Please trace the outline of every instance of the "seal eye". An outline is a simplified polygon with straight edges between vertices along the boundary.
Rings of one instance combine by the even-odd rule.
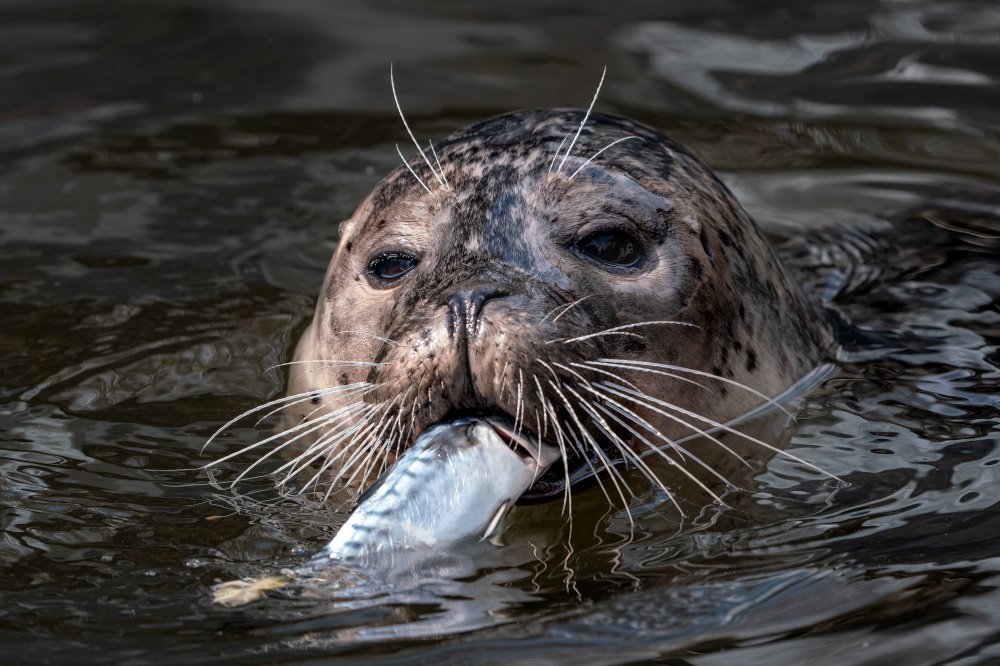
[[[600,231],[585,238],[575,245],[575,249],[582,254],[603,264],[623,268],[634,268],[639,266],[643,257],[642,248],[640,242],[629,234],[617,231]]]
[[[415,258],[404,254],[394,253],[384,253],[373,258],[369,263],[367,272],[370,280],[374,286],[381,288],[387,288],[394,285],[394,283],[417,266],[418,262]]]

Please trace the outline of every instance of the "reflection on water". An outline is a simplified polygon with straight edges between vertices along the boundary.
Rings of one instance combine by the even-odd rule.
[[[209,605],[211,583],[293,567],[327,540],[344,511],[277,495],[268,478],[248,478],[238,496],[219,491],[195,468],[261,436],[246,423],[201,452],[206,438],[229,417],[281,393],[280,368],[310,310],[336,237],[336,225],[396,162],[393,143],[406,143],[388,92],[387,63],[395,60],[401,95],[419,134],[431,138],[488,115],[516,107],[584,105],[604,63],[611,72],[598,107],[654,124],[688,144],[715,167],[778,244],[821,243],[820,227],[869,228],[878,215],[925,205],[986,219],[1000,189],[1000,11],[993,2],[846,2],[794,5],[767,2],[551,3],[541,16],[533,4],[442,3],[278,2],[248,3],[14,3],[0,8],[0,350],[0,661],[199,661],[263,663],[339,655],[393,663],[529,657],[599,663],[670,656],[696,663],[986,662],[1000,658],[997,531],[1000,275],[995,252],[961,243],[920,247],[918,269],[882,258],[874,279],[835,306],[843,349],[834,372],[804,397],[795,424],[782,433],[794,454],[848,482],[839,487],[795,460],[775,456],[720,507],[693,510],[681,531],[672,505],[650,488],[634,501],[635,529],[594,490],[580,493],[572,541],[556,506],[520,507],[512,525],[511,547],[481,575],[444,577],[403,593],[345,587],[322,595],[288,593],[234,612]],[[239,473],[233,461],[219,475]]]

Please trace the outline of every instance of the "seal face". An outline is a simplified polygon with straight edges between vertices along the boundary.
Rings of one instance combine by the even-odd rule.
[[[507,417],[513,429],[534,434],[559,447],[566,459],[598,466],[653,444],[660,445],[739,415],[783,390],[814,367],[833,343],[823,317],[786,272],[754,222],[715,175],[684,148],[649,127],[621,117],[580,111],[541,109],[509,113],[456,132],[435,146],[433,162],[414,159],[382,180],[343,227],[313,319],[297,346],[289,382],[291,411],[314,441],[299,460],[347,483],[369,477],[431,425],[466,414]]]

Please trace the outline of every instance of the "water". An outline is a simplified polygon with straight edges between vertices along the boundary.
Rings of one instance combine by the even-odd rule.
[[[282,393],[280,369],[309,314],[341,221],[397,159],[393,143],[407,144],[388,90],[388,63],[394,60],[402,99],[418,135],[431,139],[472,121],[520,106],[585,106],[604,64],[610,73],[598,107],[657,125],[708,159],[777,242],[831,223],[854,225],[913,204],[940,187],[1000,188],[1000,9],[992,2],[844,2],[799,4],[710,0],[651,3],[494,3],[303,2],[5,3],[0,14],[0,663],[284,663],[337,657],[371,663],[523,659],[601,664],[661,658],[671,663],[975,664],[1000,660],[1000,513],[997,509],[1000,285],[995,254],[941,253],[942,267],[888,283],[843,304],[845,348],[835,372],[809,393],[790,433],[790,450],[850,483],[838,490],[801,465],[775,457],[726,511],[708,507],[677,535],[672,508],[649,495],[634,510],[641,526],[632,535],[622,514],[607,515],[598,492],[580,493],[571,555],[555,507],[522,510],[515,520],[516,542],[489,568],[394,597],[278,598],[236,611],[210,605],[211,583],[292,567],[325,543],[344,513],[274,495],[266,478],[247,481],[239,498],[217,490],[195,468],[261,435],[246,423],[202,453],[203,442],[226,418]]]

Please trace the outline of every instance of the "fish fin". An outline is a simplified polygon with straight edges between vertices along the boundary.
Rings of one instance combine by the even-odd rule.
[[[504,524],[512,504],[509,500],[505,500],[499,507],[487,526],[479,542],[487,541],[496,546],[503,545],[501,538]]]

